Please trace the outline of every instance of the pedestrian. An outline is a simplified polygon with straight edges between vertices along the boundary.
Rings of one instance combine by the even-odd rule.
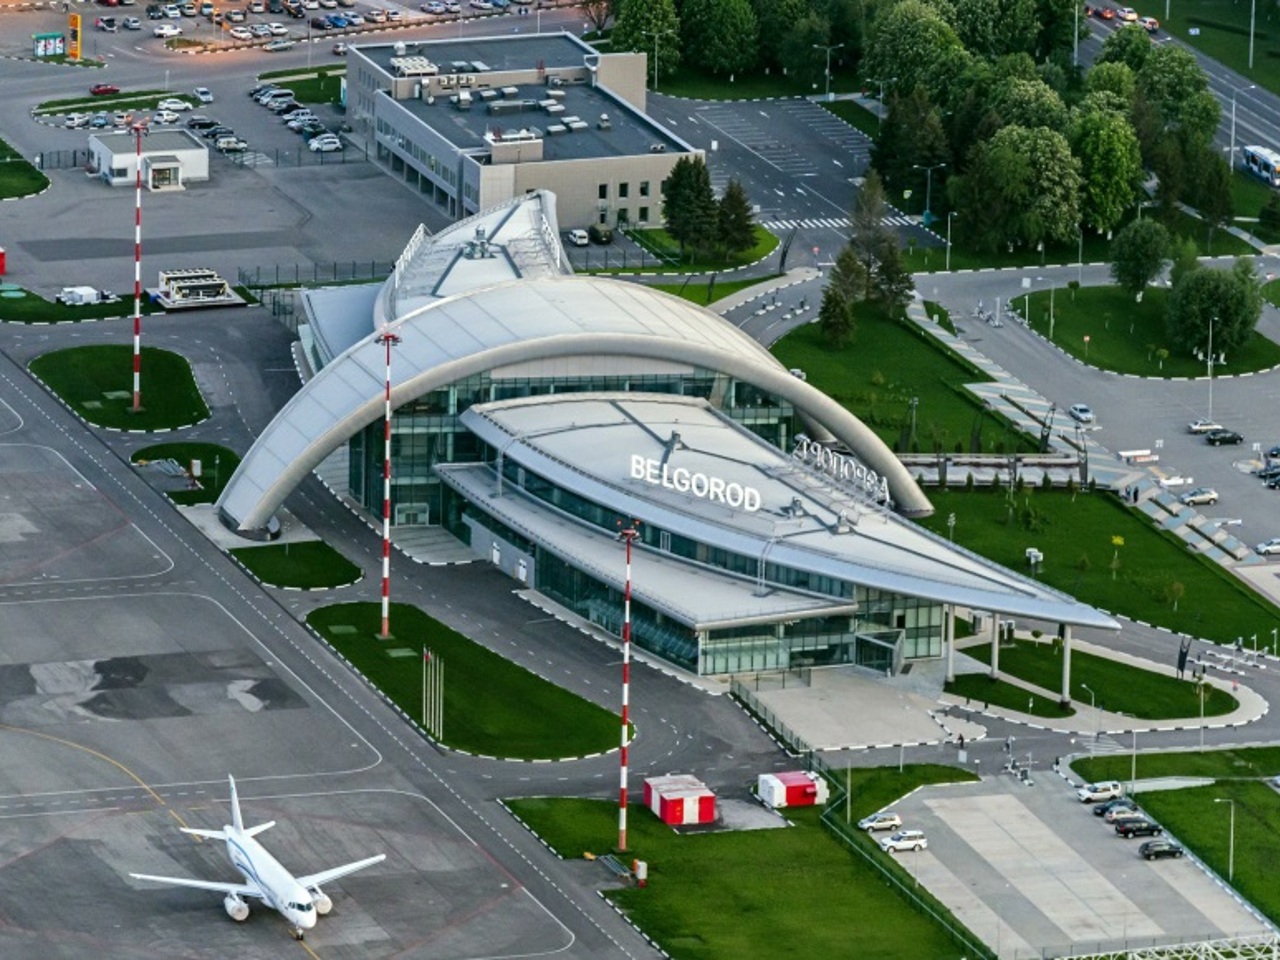
[[[963,750],[965,746],[965,739],[962,733],[958,735],[958,746],[960,750]]]

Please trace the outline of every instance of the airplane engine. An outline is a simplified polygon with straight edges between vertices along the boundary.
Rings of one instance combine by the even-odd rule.
[[[242,922],[246,920],[250,912],[248,904],[235,894],[228,894],[224,899],[223,904],[226,912],[230,918],[237,922]]]
[[[318,889],[314,891],[313,902],[318,915],[328,915],[332,909],[333,904],[331,898],[326,895]]]

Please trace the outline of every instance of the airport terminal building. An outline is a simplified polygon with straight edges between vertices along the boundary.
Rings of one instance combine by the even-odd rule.
[[[224,523],[247,536],[261,536],[296,483],[325,462],[344,457],[347,502],[377,518],[382,510],[385,352],[377,337],[385,330],[401,338],[392,353],[392,511],[399,532],[428,527],[450,534],[521,584],[608,631],[620,634],[624,572],[620,527],[638,526],[633,569],[633,640],[691,672],[721,674],[845,662],[893,671],[914,660],[949,655],[956,609],[1039,619],[1062,625],[1116,626],[1107,615],[937,538],[906,518],[932,511],[926,497],[889,449],[849,412],[781,366],[764,348],[721,317],[687,301],[626,281],[573,275],[559,245],[554,196],[537,191],[431,236],[414,236],[385,284],[308,292],[300,350],[310,379],[255,442],[217,504]]]

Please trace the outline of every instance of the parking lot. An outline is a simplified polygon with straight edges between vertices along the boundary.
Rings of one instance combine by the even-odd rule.
[[[994,776],[977,783],[924,788],[895,806],[906,826],[925,830],[929,845],[925,851],[898,854],[901,864],[983,941],[995,947],[1000,958],[1027,958],[1264,932],[1270,928],[1252,914],[1191,857],[1147,862],[1137,853],[1142,840],[1123,840],[1054,773],[1040,772],[1029,787],[1011,776]]]

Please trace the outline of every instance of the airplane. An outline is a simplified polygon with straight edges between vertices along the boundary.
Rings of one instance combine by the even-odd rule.
[[[255,837],[275,825],[274,820],[246,829],[243,824],[234,778],[229,775],[232,823],[221,830],[182,828],[182,832],[207,839],[225,841],[228,855],[233,865],[245,878],[244,883],[228,883],[130,873],[134,879],[224,893],[223,908],[234,921],[242,922],[249,916],[249,908],[244,898],[257,898],[283,915],[291,924],[293,936],[298,940],[304,939],[305,931],[315,926],[318,915],[329,914],[333,901],[319,889],[325,884],[383,861],[386,855],[382,854],[306,876],[296,878],[261,846]]]

